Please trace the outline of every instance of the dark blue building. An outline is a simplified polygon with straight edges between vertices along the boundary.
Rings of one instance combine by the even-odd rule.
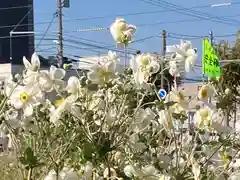
[[[10,44],[10,33],[14,28],[14,32],[34,31],[34,26],[33,0],[2,0],[0,4],[0,63],[10,63],[18,65],[22,64],[22,56],[30,57],[34,50],[34,38],[33,34],[28,34],[22,35],[18,34],[14,34]],[[9,60],[12,53],[12,61]],[[20,24],[17,26],[15,25]]]

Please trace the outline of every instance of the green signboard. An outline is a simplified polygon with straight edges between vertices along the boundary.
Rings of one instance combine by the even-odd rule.
[[[203,74],[207,75],[209,78],[214,77],[220,77],[221,73],[219,61],[219,58],[216,53],[214,49],[208,40],[209,39],[204,38],[203,41],[203,57],[202,61],[203,69]]]

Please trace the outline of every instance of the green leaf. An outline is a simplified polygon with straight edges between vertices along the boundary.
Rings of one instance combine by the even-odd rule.
[[[83,155],[86,160],[91,160],[92,158],[92,154],[93,154],[95,149],[93,145],[93,144],[87,142],[87,143],[84,144],[83,149]]]
[[[36,156],[34,156],[34,154],[33,150],[29,147],[24,151],[24,153],[22,157],[20,157],[20,162],[24,165],[26,169],[37,167],[40,163],[39,164]]]
[[[107,138],[99,149],[98,152],[100,158],[102,158],[106,156],[106,154],[112,150],[111,146],[112,142],[109,140]]]

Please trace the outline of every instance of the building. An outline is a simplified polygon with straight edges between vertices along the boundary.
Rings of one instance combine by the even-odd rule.
[[[33,0],[5,0],[0,2],[0,38],[0,64],[7,63],[11,63],[15,65],[19,65],[22,64],[22,56],[30,57],[34,50],[34,36],[25,35],[21,35],[17,34],[12,37],[12,41],[10,44],[10,32],[14,30],[14,32],[32,31],[34,30],[33,19]],[[12,53],[12,61],[10,61],[10,56]],[[15,25],[20,24],[17,26]]]

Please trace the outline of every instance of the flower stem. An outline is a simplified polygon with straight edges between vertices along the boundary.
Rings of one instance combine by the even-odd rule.
[[[32,180],[32,170],[34,169],[30,168],[28,171],[28,176],[27,180]]]

